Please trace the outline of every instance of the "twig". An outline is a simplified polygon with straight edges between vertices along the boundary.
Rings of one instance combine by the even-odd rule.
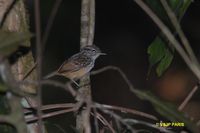
[[[54,104],[46,105],[42,106],[41,110],[43,111],[51,109],[65,108],[71,108],[75,107],[76,104],[74,103],[66,103],[62,104]]]
[[[114,117],[116,120],[120,121],[123,125],[127,126],[127,127],[130,131],[134,133],[135,132],[137,133],[137,130],[132,128],[128,123],[130,122],[130,121],[134,123],[146,125],[147,127],[151,127],[157,129],[161,131],[163,131],[167,133],[174,133],[174,132],[161,127],[158,127],[154,124],[149,123],[147,122],[134,119],[124,119],[122,118],[118,115],[108,110],[102,106],[97,106],[97,108],[98,108],[105,113],[110,115]]]
[[[180,105],[178,108],[179,111],[182,111],[186,105],[192,97],[199,87],[198,85],[195,85],[193,88],[184,100]]]
[[[39,83],[37,93],[37,104],[38,102],[37,110],[38,118],[39,120],[38,119],[39,131],[41,133],[43,133],[43,129],[42,114],[41,109],[42,103],[41,99],[42,93],[42,89],[41,89],[42,87],[40,83],[40,82],[42,78],[42,52],[41,39],[41,35],[40,18],[40,0],[35,0],[34,6],[35,8],[35,24],[36,30],[35,28],[36,32],[36,57],[37,57],[36,59],[38,64],[37,65],[37,76]]]
[[[135,89],[131,82],[127,77],[125,73],[119,68],[115,66],[107,66],[105,67],[104,67],[98,70],[94,71],[91,72],[91,75],[95,75],[106,71],[109,70],[114,70],[118,72],[122,77],[126,83],[129,88],[129,90],[135,94],[141,93],[136,89]]]
[[[74,97],[76,96],[78,92],[72,87],[71,86],[70,84],[72,83],[68,83],[64,84],[53,80],[43,80],[39,82],[41,83],[40,84],[43,85],[50,85],[61,88],[67,91]],[[18,82],[18,83],[23,85],[24,83],[24,85],[28,84],[35,85],[39,85],[39,83],[36,81],[20,81],[22,82]]]
[[[76,96],[78,92],[71,86],[71,82],[69,82],[65,84],[63,84],[59,82],[51,80],[44,80],[40,82],[43,84],[56,86],[59,87],[60,87],[71,93],[73,97],[74,96],[75,97]]]
[[[3,27],[4,23],[6,20],[6,19],[10,12],[13,8],[18,0],[13,0],[11,4],[10,4],[8,8],[2,17],[0,21],[0,29]],[[6,5],[5,2],[2,4]]]
[[[99,125],[97,115],[98,114],[96,108],[93,108],[94,115],[94,119],[95,131],[97,133],[99,133]],[[92,112],[91,113],[92,115]]]
[[[103,107],[107,109],[117,110],[122,112],[129,113],[136,115],[140,115],[139,116],[154,120],[157,121],[155,120],[159,120],[154,116],[149,114],[136,110],[122,107],[111,105],[100,104],[96,103],[97,105],[101,105]]]
[[[51,29],[56,16],[58,10],[60,5],[62,2],[62,0],[56,0],[54,5],[51,11],[50,16],[47,22],[48,22],[44,32],[43,39],[42,40],[43,50],[45,50],[46,43],[48,39],[49,35]]]
[[[182,29],[176,16],[169,6],[166,0],[161,0],[161,2],[170,19],[172,23],[176,30],[176,31],[178,34],[183,44],[183,45],[188,53],[190,57],[191,60],[199,66],[199,64],[195,55],[194,54],[194,53],[189,43],[189,42],[184,33],[182,30]]]
[[[116,132],[112,126],[106,119],[107,118],[105,118],[99,113],[97,113],[97,118],[98,118],[103,121],[102,123],[109,128],[112,133],[116,133]]]
[[[111,111],[110,111],[103,107],[99,105],[96,105],[96,109],[97,108],[106,114],[110,115],[114,118],[125,126],[128,128],[126,129],[129,129],[132,133],[136,133],[136,129],[133,128],[128,124],[118,115]]]
[[[42,119],[47,118],[58,115],[70,112],[73,112],[77,110],[74,108],[69,108],[71,109],[66,109],[62,110],[49,113],[43,114],[41,117]],[[30,118],[28,118],[27,117],[26,122],[29,123],[33,122],[40,119],[39,118],[39,117],[34,116]]]
[[[65,113],[72,112],[73,110],[73,112],[77,111],[78,108],[75,107],[79,105],[77,102],[77,104],[71,103],[67,103],[63,104],[56,104],[46,105],[42,106],[41,110],[43,111],[47,111],[47,110],[49,111],[51,109],[60,109],[62,110],[51,112],[52,113],[43,114],[42,118],[45,119],[45,118],[49,118],[53,116],[59,115]],[[91,116],[92,115],[97,118],[98,118],[100,122],[101,121],[103,125],[107,126],[112,132],[113,133],[115,133],[115,131],[107,120],[100,114],[96,112],[96,114],[95,114],[91,112]],[[28,118],[25,120],[27,121],[25,122],[30,123],[34,121],[38,120],[38,117],[34,116],[30,118]],[[31,111],[27,110],[23,112],[26,114],[29,113],[30,115]],[[1,119],[3,118],[5,117],[3,117],[1,118],[0,117],[0,123],[1,121],[5,122],[5,120],[8,121],[5,119]],[[97,108],[92,108],[95,109]],[[96,132],[98,133],[98,131]],[[65,109],[62,109],[63,108]]]
[[[62,1],[63,0],[56,0],[56,1],[52,10],[50,14],[50,16],[47,22],[48,22],[44,32],[43,39],[42,39],[43,53],[45,50],[46,42],[47,42],[49,35],[51,29],[55,18],[59,7]],[[24,76],[23,79],[24,80],[31,74],[36,67],[37,65],[37,60],[34,65],[30,68]]]
[[[33,66],[29,69],[22,79],[22,81],[26,79],[35,69],[37,65],[37,62],[35,62]]]
[[[113,106],[109,105],[99,104],[95,103],[95,105],[102,106],[103,108],[117,110],[119,111],[131,113],[140,115],[150,119],[157,120],[154,116],[141,112],[134,110],[121,107]],[[73,103],[65,103],[63,104],[55,104],[45,105],[41,107],[42,112],[43,111],[47,111],[47,110],[49,111],[51,109],[60,109],[64,108],[64,110],[66,110],[65,108],[73,108],[77,105]],[[99,116],[99,115],[97,112],[93,114],[95,116],[93,117],[97,117],[100,121],[101,120],[101,116]],[[30,113],[29,109],[28,111],[23,112],[26,114],[26,113]],[[111,128],[110,126],[105,123],[103,124],[107,126],[110,128]],[[94,108],[95,106],[92,108],[95,109],[97,108]],[[110,129],[113,131],[115,130]],[[105,122],[103,119],[102,120]],[[98,133],[98,131],[96,132]]]
[[[198,66],[193,62],[192,62],[188,56],[183,48],[182,48],[180,43],[178,42],[170,31],[169,29],[158,17],[142,0],[135,0],[136,3],[147,13],[160,29],[163,33],[168,39],[177,51],[181,56],[186,63],[187,65],[191,70],[197,77],[200,81],[200,71]]]
[[[61,109],[65,108],[63,109],[71,108],[75,107],[75,103],[64,103],[62,104],[57,104],[43,105],[41,108],[42,111],[48,111],[52,109]],[[24,110],[24,114],[32,113],[32,110],[25,108]]]
[[[42,115],[41,118],[48,118],[53,116],[58,115],[65,113],[78,111],[80,107],[83,104],[80,102],[76,102],[78,103],[72,103],[58,104],[54,104],[46,105],[42,106],[40,111],[48,111],[52,109],[62,109],[58,111],[55,111],[48,113]],[[39,119],[39,117],[35,116],[31,116],[31,118],[27,118],[26,121],[28,123],[35,121]],[[27,114],[27,116],[31,114],[32,112],[33,114],[33,112],[27,109],[25,109],[24,114]]]

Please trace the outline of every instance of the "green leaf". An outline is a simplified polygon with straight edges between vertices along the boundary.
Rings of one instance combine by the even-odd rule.
[[[157,75],[160,76],[164,73],[171,63],[173,59],[173,51],[168,48],[164,42],[160,37],[157,37],[150,45],[148,48],[147,53],[148,51],[149,57],[149,64],[150,62],[149,69],[150,67],[149,72],[153,66],[157,64],[158,64],[156,70]]]
[[[164,57],[165,53],[164,54],[166,47],[162,40],[158,37],[153,42],[153,44],[152,42],[148,48],[148,51],[147,51],[149,55],[149,57],[150,67],[151,67],[157,63]]]
[[[162,34],[161,36],[161,34],[155,38],[153,42],[149,45],[147,53],[149,54],[149,72],[148,72],[149,74],[151,70],[154,65],[158,65],[156,67],[156,72],[158,76],[161,76],[166,70],[170,65],[173,59],[173,57],[174,49],[167,47],[169,45],[166,40],[167,39],[161,39]],[[169,28],[173,30],[171,22],[168,17],[166,17],[167,15],[160,2],[160,1],[145,0],[145,1],[159,17]],[[177,0],[169,0],[168,2],[170,6],[174,11],[176,15],[179,19],[180,20],[191,3],[191,0],[181,0],[183,1]],[[175,34],[175,31],[174,32]]]
[[[30,39],[32,36],[33,35],[29,32],[24,32],[20,33],[16,32],[12,32],[0,31],[0,55],[3,56],[7,56],[11,54],[15,51],[16,51],[19,46],[26,46],[25,42],[24,44],[23,42]]]
[[[182,19],[183,16],[190,5],[193,0],[183,0],[182,3],[183,1],[182,5],[181,5],[177,15],[177,17],[180,19],[178,20]],[[172,1],[173,1],[174,0],[172,0]]]
[[[194,123],[191,122],[188,118],[184,117],[184,114],[183,113],[178,111],[176,106],[173,105],[169,103],[165,102],[158,98],[153,95],[152,93],[144,91],[138,90],[134,90],[134,92],[139,98],[147,100],[152,103],[158,113],[159,113],[166,118],[172,121],[173,122],[183,122],[188,129],[194,132],[195,132],[197,128]]]
[[[166,70],[170,65],[173,59],[173,53],[167,48],[166,48],[164,53],[165,55],[164,56],[159,63],[156,69],[156,72],[158,76],[161,76]]]

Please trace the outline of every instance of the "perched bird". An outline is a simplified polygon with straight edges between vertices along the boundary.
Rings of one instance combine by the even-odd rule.
[[[79,86],[75,81],[81,78],[86,74],[91,71],[92,68],[94,67],[95,61],[100,55],[107,55],[104,53],[102,53],[98,47],[94,45],[90,45],[92,46],[87,46],[82,48],[79,53],[76,54],[72,56],[67,60],[55,71],[48,75],[43,78],[46,79],[47,79],[54,76],[58,75],[63,76],[69,79],[75,83],[75,84]]]

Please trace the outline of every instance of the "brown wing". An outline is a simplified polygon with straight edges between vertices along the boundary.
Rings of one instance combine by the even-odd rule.
[[[73,72],[78,70],[84,67],[85,67],[91,63],[91,58],[87,56],[83,55],[79,56],[81,55],[78,54],[71,57],[71,58],[67,60],[62,64],[58,70],[58,73],[65,73],[70,71]]]

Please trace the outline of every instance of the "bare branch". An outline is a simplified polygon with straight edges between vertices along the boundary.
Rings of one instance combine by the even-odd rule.
[[[111,111],[110,111],[103,107],[99,105],[96,105],[96,109],[97,108],[106,114],[110,115],[115,119],[121,123],[125,126],[128,128],[126,129],[129,129],[132,133],[136,133],[137,132],[136,129],[133,128],[122,119],[121,116],[118,115]]]
[[[199,64],[195,55],[194,54],[194,53],[189,43],[189,42],[184,33],[182,30],[182,29],[176,16],[169,6],[166,0],[161,0],[161,2],[170,19],[178,34],[179,35],[184,47],[185,47],[185,48],[189,55],[191,60],[199,66]]]
[[[97,103],[95,104],[100,105],[105,108],[108,109],[120,111],[123,113],[130,113],[136,115],[138,115],[145,118],[151,119],[157,121],[155,120],[159,120],[154,116],[137,110],[121,107],[112,105],[99,104]]]
[[[75,97],[77,95],[77,91],[75,90],[74,89],[71,85],[71,82],[65,84],[52,80],[44,80],[40,81],[40,84],[43,85],[51,85],[57,87],[62,88],[67,91],[73,96]],[[18,83],[23,85],[24,83],[24,85],[29,84],[37,85],[38,87],[39,83],[36,81],[20,81],[22,82],[18,82]]]
[[[60,6],[60,5],[62,2],[62,0],[56,0],[54,5],[49,16],[50,16],[48,20],[46,21],[48,22],[44,32],[43,39],[42,38],[43,52],[45,49],[46,43],[48,39],[49,35],[51,29],[55,18],[58,10]]]
[[[40,81],[42,78],[42,54],[41,37],[41,33],[40,16],[40,0],[35,0],[34,4],[35,10],[35,24],[36,30],[35,28],[36,32],[36,55],[37,59],[36,57],[37,63],[37,75],[39,83],[38,89],[37,92],[37,104],[38,104],[37,108],[37,112],[39,120],[38,121],[39,129],[39,133],[43,133],[43,129],[42,114],[41,109],[42,103],[41,99],[42,95],[42,89],[41,89],[42,87],[40,83]]]
[[[47,118],[58,115],[62,114],[76,111],[76,109],[74,108],[68,108],[70,109],[66,109],[62,110],[49,113],[43,114],[41,117],[42,119]],[[39,117],[35,116],[34,116],[30,118],[28,118],[27,117],[26,122],[29,123],[39,120]]]
[[[198,85],[195,85],[193,88],[184,100],[180,105],[178,108],[179,111],[182,111],[192,97],[199,87]]]
[[[6,21],[7,17],[8,16],[10,12],[13,8],[17,1],[18,0],[11,0],[13,1],[9,0],[1,0],[2,5],[1,3],[0,8],[1,9],[0,12],[1,12],[0,15],[0,30],[3,26],[5,21]]]
[[[96,133],[99,133],[99,125],[97,116],[97,112],[96,108],[93,108],[93,110],[94,114],[92,112],[90,113],[94,115],[94,120],[95,130]]]
[[[200,81],[200,70],[198,66],[193,62],[190,59],[185,51],[182,47],[180,43],[178,42],[169,29],[158,17],[142,0],[135,0],[136,3],[147,13],[160,29],[177,51],[183,59],[187,65]]]
[[[104,125],[108,127],[112,133],[116,133],[116,132],[110,123],[107,121],[105,117],[104,117],[99,113],[97,113],[96,116],[102,123]]]
[[[42,49],[43,47],[43,53],[45,50],[46,42],[47,42],[49,35],[51,29],[55,18],[59,7],[62,2],[62,0],[56,0],[56,1],[53,8],[52,9],[51,14],[50,12],[50,16],[47,22],[48,22],[46,27],[44,33],[42,41],[42,46],[43,44]],[[37,60],[34,65],[30,68],[24,76],[23,79],[24,80],[31,74],[36,67],[37,65]]]
[[[37,65],[37,63],[35,63],[26,73],[22,79],[23,80],[25,80],[35,69]]]

